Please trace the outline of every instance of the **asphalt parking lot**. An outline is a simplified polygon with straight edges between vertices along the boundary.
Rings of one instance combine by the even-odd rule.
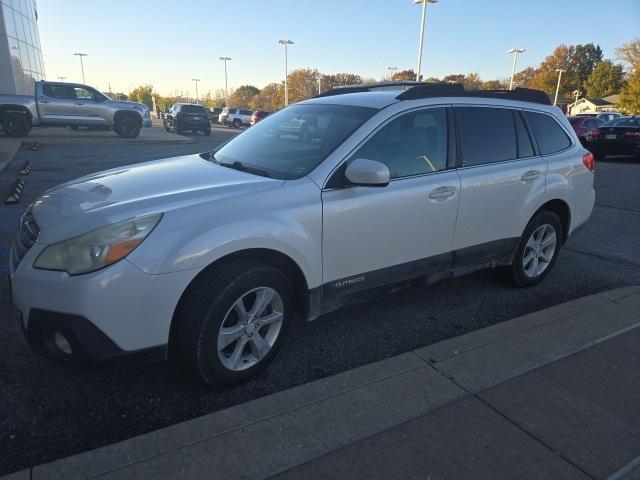
[[[596,176],[597,205],[590,223],[565,247],[552,274],[539,286],[522,290],[505,283],[497,273],[489,271],[424,287],[406,289],[365,304],[350,306],[305,325],[295,325],[285,348],[262,375],[238,387],[213,391],[184,379],[168,364],[114,368],[91,372],[75,371],[49,363],[36,355],[22,337],[16,313],[9,303],[7,275],[8,250],[21,211],[39,194],[56,184],[92,172],[136,162],[204,151],[228,138],[234,131],[215,128],[211,137],[195,136],[197,143],[177,145],[123,145],[107,147],[91,145],[44,145],[40,151],[21,150],[0,176],[0,192],[4,197],[20,166],[28,159],[34,164],[21,203],[0,208],[0,474],[104,445],[362,365],[582,296],[617,287],[640,284],[640,199],[637,193],[640,182],[640,163],[631,159],[611,159],[598,164]],[[149,301],[133,296],[127,301]]]

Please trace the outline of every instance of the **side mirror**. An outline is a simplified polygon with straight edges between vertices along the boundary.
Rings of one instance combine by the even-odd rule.
[[[359,158],[352,161],[347,167],[345,173],[346,178],[354,185],[361,186],[372,186],[383,187],[388,185],[390,180],[390,172],[387,166],[383,163],[376,161],[363,158]]]

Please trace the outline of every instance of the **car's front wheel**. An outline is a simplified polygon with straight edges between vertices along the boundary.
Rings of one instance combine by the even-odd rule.
[[[291,284],[283,272],[266,263],[248,259],[233,262],[205,273],[188,291],[175,320],[172,347],[176,349],[177,359],[191,374],[212,386],[223,384],[237,384],[253,376],[265,367],[281,346],[293,315],[293,297]]]
[[[523,287],[535,285],[543,280],[549,273],[555,264],[561,248],[564,233],[561,221],[555,213],[548,211],[540,211],[528,224],[518,244],[509,273],[512,280],[516,285]]]
[[[129,139],[137,138],[139,136],[141,129],[141,125],[139,121],[134,118],[130,116],[126,116],[117,120],[114,127],[114,131],[121,137]]]

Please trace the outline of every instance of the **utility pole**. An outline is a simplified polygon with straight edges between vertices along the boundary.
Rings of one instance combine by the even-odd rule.
[[[195,78],[191,80],[195,82],[196,98],[196,102],[194,103],[199,103],[198,86],[198,82],[201,80],[199,79]]]
[[[294,44],[294,42],[290,40],[279,40],[278,43],[284,45],[285,55],[285,107],[288,106],[288,46]]]
[[[233,60],[231,59],[233,58],[224,56],[225,57],[219,57],[220,60],[224,61],[225,77],[225,106],[227,107],[229,106],[228,101],[228,79],[227,66],[227,62]]]
[[[426,13],[427,7],[427,3],[437,3],[439,0],[414,0],[414,3],[418,4],[422,3],[422,9],[421,22],[419,43],[418,54],[418,58],[416,74],[416,81],[419,82],[421,78],[422,55],[423,51],[423,46],[425,27]]]
[[[393,77],[398,68],[393,66],[388,66],[387,69],[390,73],[389,74],[389,80],[392,81],[393,81]]]
[[[567,70],[561,69],[556,69],[556,70],[558,73],[558,78],[556,90],[555,94],[554,103],[553,105],[556,106],[558,98],[560,85],[561,81],[562,73],[566,71]]]
[[[523,48],[512,48],[507,51],[507,53],[512,54],[513,54],[513,59],[511,77],[509,86],[509,90],[513,90],[513,85],[516,66],[517,55],[520,53],[524,52],[526,50]]]
[[[85,76],[84,72],[83,63],[83,57],[88,56],[86,53],[84,53],[76,52],[78,53],[74,53],[74,55],[79,57],[80,58],[81,70],[82,72],[83,84],[86,84]]]

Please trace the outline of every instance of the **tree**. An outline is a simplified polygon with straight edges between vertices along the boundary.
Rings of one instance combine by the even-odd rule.
[[[475,72],[471,72],[465,76],[462,82],[463,86],[464,86],[465,90],[477,90],[481,87],[482,83],[479,74]]]
[[[590,97],[604,97],[619,93],[624,85],[624,73],[622,65],[618,64],[614,64],[611,60],[604,60],[596,65],[586,82],[587,94]]]
[[[249,108],[251,102],[254,97],[260,93],[260,91],[257,87],[250,85],[242,85],[235,90],[229,97],[229,106],[234,107]]]
[[[202,103],[206,108],[222,108],[226,106],[226,102],[225,91],[222,89],[216,89],[213,94],[209,90],[203,98]]]
[[[447,83],[463,83],[465,79],[465,75],[463,74],[453,74],[443,77],[442,82]]]
[[[153,85],[140,85],[130,92],[128,97],[130,101],[134,101],[136,102],[143,103],[151,109],[153,106],[153,99],[152,101],[153,93]]]
[[[599,45],[594,45],[593,43],[583,44],[576,45],[573,49],[572,55],[570,59],[570,63],[579,81],[579,83],[582,88],[586,88],[586,83],[589,76],[597,64],[601,62],[603,58],[602,50]]]
[[[406,69],[408,70],[404,70],[394,73],[391,78],[392,81],[415,81],[416,79],[416,74],[414,70],[412,69]]]
[[[359,75],[347,73],[337,73],[339,74],[323,75],[322,80],[322,90],[326,91],[339,86],[357,85],[358,84],[364,83],[363,78]]]
[[[536,69],[529,67],[517,73],[514,76],[514,86],[517,87],[532,88],[533,80],[536,74]]]
[[[535,74],[531,81],[530,87],[542,90],[551,95],[555,93],[558,77],[558,73],[555,69],[561,69],[565,70],[562,76],[560,91],[567,96],[571,96],[571,92],[580,87],[580,81],[576,73],[575,67],[574,54],[575,46],[559,45],[552,54],[546,57],[535,72]]]
[[[282,107],[284,96],[284,87],[280,84],[274,83],[270,83],[263,88],[258,95],[254,96],[251,102],[250,107],[255,110],[266,110],[268,111],[277,109]]]
[[[439,78],[435,77],[428,77],[423,81],[426,83],[440,83],[442,82]]]
[[[504,90],[508,88],[508,84],[504,81],[500,80],[489,80],[482,82],[482,83],[479,88],[485,90]]]
[[[619,106],[621,110],[629,114],[640,114],[640,68],[635,68],[633,72],[628,77],[626,85],[620,93],[620,101]]]
[[[640,65],[640,37],[639,37],[616,48],[615,51],[618,57],[622,60],[632,66],[632,70],[637,70]]]

